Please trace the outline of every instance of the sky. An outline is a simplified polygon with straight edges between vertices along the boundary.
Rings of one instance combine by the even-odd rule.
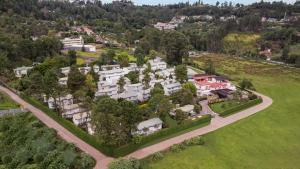
[[[166,4],[172,4],[182,2],[187,2],[189,1],[191,3],[198,1],[199,0],[132,0],[135,4],[140,5],[144,4],[149,5]],[[227,0],[228,2],[231,1],[235,4],[238,3],[247,4],[259,1],[261,0]],[[215,4],[218,0],[204,0],[202,1],[206,4]],[[282,0],[285,2],[289,3],[293,3],[297,0]],[[113,1],[111,0],[101,0],[102,2],[107,3]],[[218,1],[222,3],[226,0],[220,0]],[[273,1],[271,0],[263,0],[266,1]]]

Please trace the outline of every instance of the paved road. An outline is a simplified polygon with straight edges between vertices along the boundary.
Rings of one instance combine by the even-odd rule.
[[[272,99],[259,93],[255,93],[263,98],[263,102],[260,104],[255,106],[235,114],[228,117],[224,118],[217,116],[213,119],[209,125],[204,127],[184,134],[164,141],[156,144],[136,151],[125,157],[133,157],[139,159],[146,157],[156,152],[164,150],[168,148],[174,144],[177,144],[196,136],[203,135],[216,130],[230,124],[254,114],[266,108],[272,104]],[[0,91],[4,92],[10,96],[13,100],[21,105],[26,109],[33,113],[36,117],[49,127],[55,129],[59,135],[65,140],[74,144],[83,151],[92,156],[97,162],[95,169],[106,169],[108,164],[114,159],[109,157],[108,157],[103,154],[74,135],[55,121],[49,117],[45,113],[26,102],[17,95],[6,88],[0,86]],[[211,109],[207,108],[207,112]]]
[[[50,128],[51,128],[55,129],[60,137],[61,137],[68,142],[73,143],[80,149],[91,156],[95,159],[97,163],[95,167],[95,169],[106,169],[109,162],[113,160],[113,159],[106,156],[93,147],[83,141],[74,135],[54,120],[48,116],[43,112],[35,107],[26,102],[17,95],[8,89],[1,86],[0,87],[0,91],[4,92],[8,95],[16,102],[21,105],[22,105],[22,107],[33,113],[36,117]]]
[[[232,115],[225,118],[223,118],[219,116],[215,116],[209,125],[195,130],[184,134],[164,141],[159,143],[136,151],[128,155],[127,157],[133,157],[139,159],[145,158],[146,157],[156,152],[164,150],[175,144],[181,143],[187,139],[188,139],[201,135],[203,135],[216,130],[225,126],[231,124],[249,116],[250,116],[268,107],[273,103],[272,99],[268,97],[258,93],[255,93],[258,95],[262,97],[263,101],[261,104],[255,106],[240,112]]]

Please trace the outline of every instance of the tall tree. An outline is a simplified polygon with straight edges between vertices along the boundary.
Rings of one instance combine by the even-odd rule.
[[[176,79],[177,80],[181,83],[182,83],[186,82],[188,78],[187,75],[187,67],[184,65],[179,65],[175,67],[175,71]]]
[[[163,37],[163,40],[164,48],[166,52],[167,58],[167,62],[170,64],[181,64],[182,62],[182,58],[188,56],[188,41],[184,34],[181,33],[176,31],[167,31]]]
[[[69,52],[68,50],[68,55],[67,55],[69,60],[70,66],[72,65],[76,65],[77,57],[76,51],[72,50],[70,50]]]
[[[70,93],[74,93],[82,87],[82,85],[84,85],[86,79],[84,75],[81,73],[80,72],[76,66],[72,66],[69,74],[68,77],[67,85],[69,90],[72,92]]]

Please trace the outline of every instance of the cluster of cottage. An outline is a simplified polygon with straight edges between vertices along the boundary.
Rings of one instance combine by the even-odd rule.
[[[92,67],[87,66],[78,68],[81,73],[86,75],[92,70],[99,75],[98,88],[97,92],[95,94],[96,97],[103,96],[108,96],[115,99],[125,99],[129,101],[140,102],[147,101],[150,97],[150,92],[154,87],[155,84],[160,83],[163,87],[165,95],[169,95],[180,90],[182,88],[180,83],[176,80],[175,69],[174,67],[168,68],[167,63],[158,57],[147,62],[149,63],[139,68],[135,63],[130,63],[128,67],[122,67],[119,65],[104,65],[100,66],[96,65]],[[203,97],[211,95],[218,95],[225,98],[224,93],[229,93],[237,89],[227,78],[212,75],[198,74],[191,69],[188,69],[188,75],[189,81],[194,83],[197,89],[197,94],[199,97]],[[45,98],[44,100],[52,110],[58,106],[62,111],[62,116],[73,120],[74,124],[79,125],[84,125],[87,127],[90,134],[94,133],[92,125],[90,123],[91,119],[90,118],[91,111],[84,108],[81,103],[74,103],[72,94],[57,98]],[[142,122],[137,125],[137,130],[132,134],[143,134],[147,135],[159,130],[162,129],[163,122],[158,118],[154,118]],[[70,67],[61,68],[61,73],[66,76],[58,80],[61,85],[67,85],[68,75],[70,71]],[[139,72],[139,82],[134,84],[128,79],[125,75],[132,71]],[[151,72],[149,73],[150,79],[149,85],[142,83],[145,75],[143,73],[146,68],[150,68]],[[185,106],[176,108],[193,115],[194,105],[187,105]],[[20,74],[25,75],[30,68],[23,67],[15,69],[16,76],[20,78]],[[118,82],[121,77],[125,79],[124,90],[120,90]],[[172,114],[173,111],[169,113]]]

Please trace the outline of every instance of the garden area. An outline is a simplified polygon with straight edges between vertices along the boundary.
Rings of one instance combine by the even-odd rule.
[[[300,101],[300,69],[284,68],[279,66],[236,58],[228,57],[224,55],[210,55],[196,59],[198,64],[203,66],[206,61],[212,59],[218,73],[227,75],[237,82],[244,78],[251,79],[257,91],[271,97],[274,102],[270,107],[252,116],[204,136],[206,145],[202,146],[189,147],[182,151],[174,153],[174,152],[169,153],[160,160],[156,161],[146,162],[144,168],[149,169],[179,169],[183,168],[188,169],[204,169],[208,168],[221,169],[238,169],[242,168],[246,169],[261,168],[267,169],[282,168],[295,168],[295,166],[300,166],[300,151],[294,151],[300,149],[299,141],[300,137],[299,131],[300,115],[299,105]]]
[[[2,93],[0,93],[0,110],[13,109],[19,108],[19,105],[12,100],[6,95]]]
[[[18,168],[31,169],[35,168],[44,169],[54,168],[65,169],[92,169],[96,163],[91,157],[80,151],[73,145],[66,142],[57,137],[57,133],[52,129],[48,128],[33,116],[28,113],[23,113],[15,116],[5,116],[0,119],[0,145],[1,149],[0,156],[1,157],[0,164],[0,169],[14,169]]]

